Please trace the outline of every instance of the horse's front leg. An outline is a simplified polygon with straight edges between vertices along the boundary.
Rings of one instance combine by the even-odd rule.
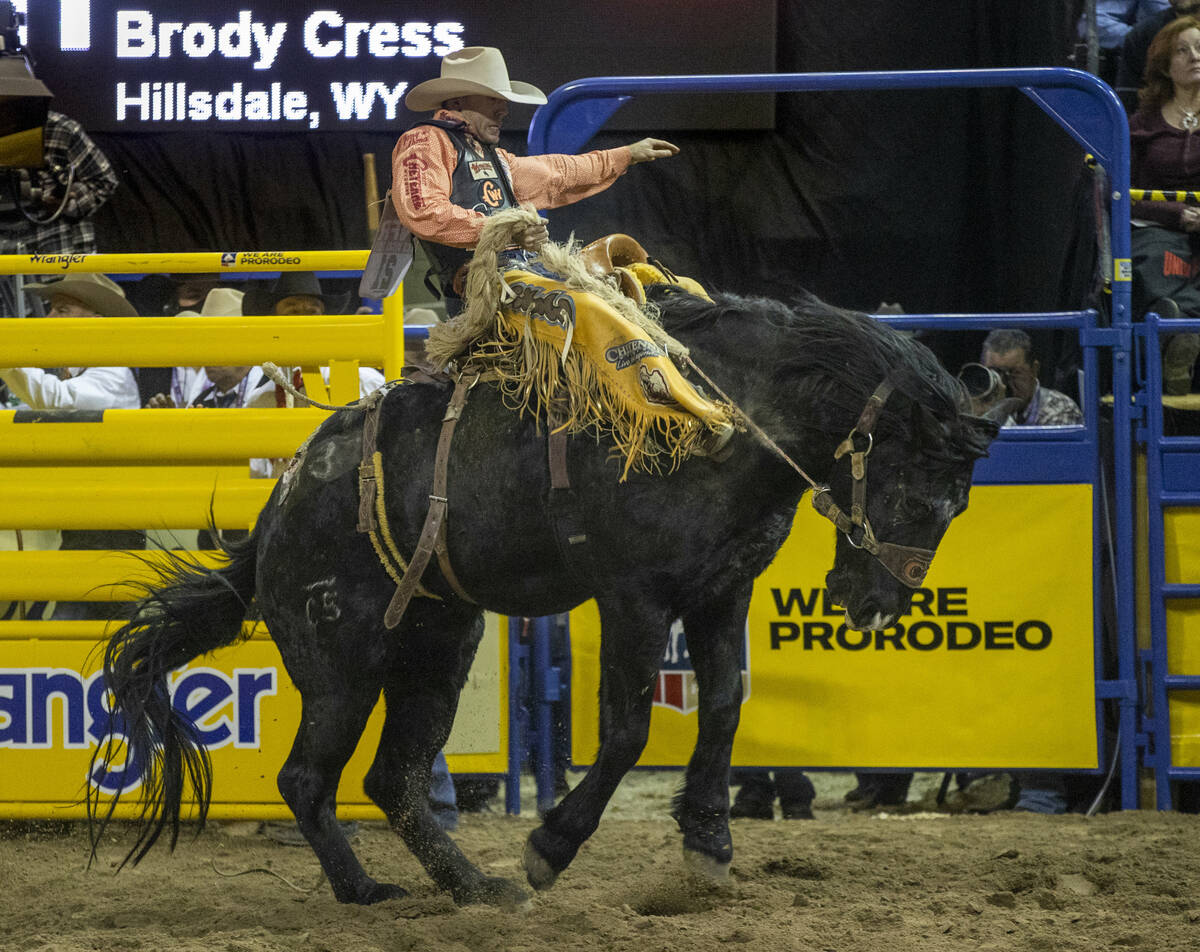
[[[638,595],[621,599],[599,599],[601,622],[600,745],[595,761],[581,782],[555,807],[544,816],[542,825],[530,834],[523,857],[529,883],[537,889],[547,889],[574,858],[581,845],[595,831],[604,810],[619,783],[640,756],[648,736],[654,682],[664,654],[672,611]]]
[[[688,610],[682,620],[692,666],[696,675],[699,705],[697,742],[687,768],[683,789],[676,795],[672,811],[682,832],[685,861],[692,870],[710,878],[721,879],[727,877],[733,851],[729,827],[729,774],[731,754],[743,696],[741,656],[752,583],[747,583],[743,588]]]

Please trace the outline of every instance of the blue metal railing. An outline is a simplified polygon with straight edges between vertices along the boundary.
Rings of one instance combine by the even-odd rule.
[[[1169,601],[1200,598],[1200,583],[1167,582],[1165,525],[1168,510],[1174,507],[1200,507],[1200,437],[1173,437],[1165,436],[1161,363],[1159,356],[1160,333],[1200,332],[1200,319],[1163,321],[1157,313],[1147,314],[1139,336],[1144,355],[1142,385],[1137,396],[1147,412],[1144,439],[1146,449],[1147,518],[1150,645],[1147,655],[1150,692],[1149,703],[1143,708],[1143,723],[1149,742],[1144,762],[1155,770],[1156,804],[1160,810],[1172,808],[1172,780],[1200,781],[1200,767],[1183,767],[1174,765],[1169,698],[1173,692],[1200,690],[1200,675],[1173,674],[1170,669],[1167,619]]]
[[[1112,535],[1117,556],[1113,553],[1118,672],[1116,680],[1103,680],[1098,627],[1102,624],[1099,544],[1092,547],[1097,691],[1097,737],[1100,744],[1103,699],[1114,699],[1118,706],[1122,807],[1138,806],[1137,711],[1135,626],[1133,456],[1131,265],[1130,261],[1129,132],[1124,108],[1111,88],[1087,72],[1055,68],[1022,69],[615,77],[583,78],[555,89],[532,119],[528,135],[529,152],[575,152],[582,148],[621,105],[634,97],[666,93],[789,92],[1017,88],[1097,160],[1108,180],[1112,228],[1111,327],[1099,327],[1093,311],[1023,314],[913,315],[886,319],[895,326],[965,330],[1001,327],[1065,327],[1078,329],[1084,353],[1084,425],[1050,433],[1047,428],[1008,428],[976,471],[978,481],[1073,481],[1081,475],[1094,486],[1093,539],[1103,540],[1104,494],[1099,443],[1099,351],[1110,353],[1113,384],[1113,475],[1115,506]]]

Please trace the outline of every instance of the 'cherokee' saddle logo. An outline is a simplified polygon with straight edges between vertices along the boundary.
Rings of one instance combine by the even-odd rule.
[[[605,359],[615,365],[616,370],[625,370],[644,358],[665,356],[664,352],[651,341],[636,338],[606,349]]]
[[[566,291],[559,289],[545,289],[520,282],[514,282],[509,285],[516,297],[506,305],[510,310],[567,330],[572,329],[575,323],[575,302]]]

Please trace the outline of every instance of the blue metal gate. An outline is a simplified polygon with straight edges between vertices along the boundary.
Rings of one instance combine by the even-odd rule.
[[[1102,726],[1102,702],[1112,699],[1117,705],[1118,734],[1115,746],[1121,772],[1122,807],[1138,806],[1138,704],[1135,625],[1134,534],[1132,321],[1129,214],[1129,132],[1124,110],[1113,91],[1094,76],[1074,69],[1026,69],[586,78],[558,87],[534,116],[528,134],[529,153],[579,151],[621,105],[636,96],[670,93],[771,92],[1016,88],[1034,102],[1094,158],[1110,187],[1112,273],[1109,277],[1112,306],[1111,326],[1101,327],[1095,310],[1049,313],[931,314],[884,318],[899,327],[975,330],[1005,327],[1074,329],[1085,357],[1082,399],[1086,422],[1080,427],[1007,427],[993,446],[991,456],[976,467],[977,483],[1090,483],[1093,488],[1093,539],[1110,541],[1118,676],[1106,680],[1101,655],[1101,548],[1092,547],[1096,661],[1097,736],[1100,770],[1106,765]],[[1105,460],[1100,441],[1101,398],[1097,388],[1102,360],[1110,363],[1113,386],[1111,467],[1113,512],[1106,510]],[[1166,595],[1197,597],[1200,586],[1166,588]],[[561,682],[547,673],[536,681],[557,693]],[[1200,688],[1199,677],[1177,683],[1173,687]],[[536,741],[542,751],[550,749],[548,735]],[[551,699],[534,696],[540,710]],[[550,800],[548,791],[539,790],[539,802]],[[1176,768],[1170,776],[1192,776]],[[1200,494],[1194,479],[1188,492]],[[1165,702],[1156,709],[1165,718]],[[1163,730],[1157,720],[1151,730]]]
[[[1171,780],[1200,781],[1200,766],[1177,766],[1172,734],[1182,732],[1180,704],[1175,705],[1174,717],[1172,700],[1189,693],[1194,701],[1200,696],[1200,673],[1174,673],[1174,668],[1189,666],[1182,625],[1169,625],[1171,616],[1182,620],[1185,609],[1181,601],[1200,598],[1200,581],[1168,581],[1167,563],[1167,526],[1172,513],[1186,507],[1200,507],[1200,436],[1165,436],[1161,364],[1159,357],[1160,334],[1183,331],[1200,332],[1200,319],[1162,321],[1152,312],[1138,329],[1137,343],[1145,359],[1139,361],[1138,385],[1134,401],[1144,424],[1138,435],[1146,450],[1147,579],[1150,626],[1150,647],[1143,655],[1148,693],[1143,709],[1144,763],[1155,770],[1157,808],[1170,809],[1173,804]],[[1193,410],[1200,410],[1200,403],[1194,395],[1185,399],[1195,404]]]

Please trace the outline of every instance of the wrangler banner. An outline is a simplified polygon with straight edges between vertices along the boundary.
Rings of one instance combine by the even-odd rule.
[[[741,766],[970,768],[1095,768],[1098,762],[1092,564],[1092,488],[1088,485],[985,485],[972,488],[969,509],[953,522],[907,615],[884,631],[862,632],[845,628],[841,610],[830,603],[823,581],[834,559],[835,533],[805,500],[799,507],[790,537],[755,586],[746,628],[742,675],[744,699],[732,762]],[[656,685],[649,742],[639,763],[643,766],[685,765],[695,742],[698,698],[682,625],[675,623]],[[594,602],[571,613],[573,760],[590,764],[598,744],[599,620]]]
[[[0,650],[0,816],[8,818],[82,817],[84,789],[89,782],[108,793],[121,792],[120,816],[132,816],[140,789],[142,765],[135,757],[89,779],[90,753],[106,739],[109,721],[103,679],[97,670],[103,649],[91,640],[60,638],[2,638]],[[170,686],[174,705],[192,719],[212,757],[214,778],[212,818],[264,818],[291,817],[276,788],[276,776],[291,747],[300,718],[301,700],[264,628],[247,641],[197,661],[173,674]],[[446,751],[452,772],[504,773],[507,768],[507,622],[487,613],[485,630]],[[385,711],[380,701],[343,775],[339,791],[339,814],[347,818],[378,818],[382,815],[363,793],[362,780],[374,758]]]

